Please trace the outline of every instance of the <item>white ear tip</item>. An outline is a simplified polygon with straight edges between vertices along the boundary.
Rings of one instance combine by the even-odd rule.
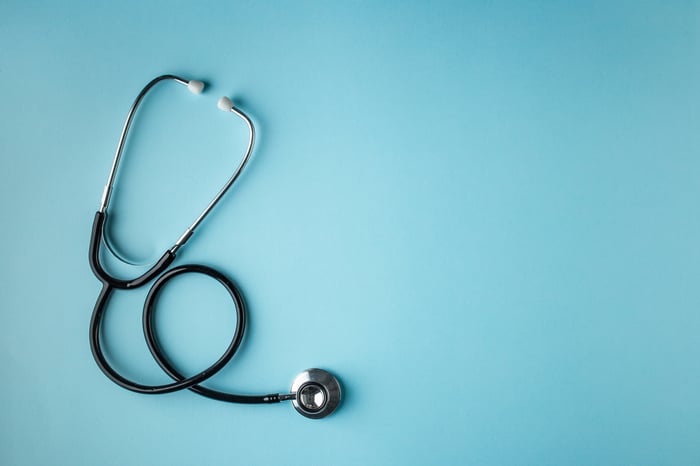
[[[229,97],[223,96],[218,101],[217,105],[220,110],[225,111],[231,111],[233,108],[233,103]]]
[[[203,82],[202,81],[194,80],[190,80],[187,85],[188,90],[194,94],[201,94],[205,86]]]

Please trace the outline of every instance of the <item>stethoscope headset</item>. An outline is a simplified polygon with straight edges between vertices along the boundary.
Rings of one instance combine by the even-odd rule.
[[[200,395],[222,401],[251,404],[274,403],[290,400],[297,411],[308,418],[323,418],[335,410],[341,399],[341,390],[338,380],[329,372],[317,368],[305,370],[294,379],[289,393],[276,393],[264,395],[242,395],[222,392],[200,385],[221,370],[232,358],[242,342],[246,321],[245,304],[240,292],[233,282],[216,270],[203,265],[191,264],[168,268],[176,258],[176,253],[192,236],[195,230],[220,200],[239,176],[251,156],[255,137],[254,126],[248,116],[234,106],[228,97],[219,98],[218,107],[223,111],[233,113],[244,121],[249,131],[249,138],[244,157],[228,181],[192,224],[155,264],[140,276],[129,280],[118,279],[110,275],[103,267],[100,260],[101,246],[103,242],[112,250],[105,238],[104,229],[108,207],[113,190],[118,166],[130,127],[136,111],[146,94],[159,82],[174,81],[185,86],[194,94],[200,94],[204,88],[204,83],[196,80],[188,80],[172,75],[162,75],[152,80],[141,90],[130,109],[123,127],[106,186],[103,191],[100,208],[94,218],[89,250],[89,260],[92,270],[103,285],[94,307],[90,324],[90,343],[93,356],[97,364],[104,374],[116,384],[128,390],[145,394],[163,394],[188,389]],[[237,316],[236,327],[231,342],[221,357],[208,368],[189,377],[177,370],[160,346],[154,324],[155,304],[158,295],[165,285],[173,278],[186,273],[200,274],[213,278],[225,288],[233,301]],[[147,345],[155,361],[175,382],[162,385],[145,385],[130,380],[120,374],[108,363],[101,346],[101,328],[106,307],[113,290],[128,290],[141,287],[154,280],[144,303],[142,324]]]

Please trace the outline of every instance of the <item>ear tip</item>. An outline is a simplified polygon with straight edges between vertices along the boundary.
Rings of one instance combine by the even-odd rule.
[[[205,85],[202,81],[194,80],[190,80],[187,85],[188,90],[194,94],[201,94],[204,89]]]
[[[233,103],[230,98],[226,96],[222,96],[217,102],[217,106],[220,110],[225,111],[231,111],[233,108]]]

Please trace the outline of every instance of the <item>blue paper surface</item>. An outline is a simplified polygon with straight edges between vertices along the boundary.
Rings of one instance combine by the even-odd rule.
[[[700,3],[693,1],[661,2],[311,2],[23,2],[0,2],[0,200],[3,219],[0,231],[0,465],[356,465],[463,464],[486,465],[700,465],[700,113]],[[175,85],[163,85],[148,97],[136,119],[118,179],[107,230],[120,252],[135,261],[151,262],[177,239],[235,168],[245,147],[245,127],[215,108],[218,97],[228,95],[253,118],[259,133],[251,165],[179,255],[177,263],[202,263],[221,270],[242,288],[251,318],[242,349],[210,386],[245,393],[283,392],[301,369],[320,366],[339,374],[346,398],[336,413],[320,422],[300,417],[290,405],[244,406],[220,403],[185,392],[156,397],[133,394],[110,383],[93,363],[88,342],[89,316],[100,286],[86,262],[90,229],[126,113],[143,84],[164,72],[207,81],[206,93],[196,97]],[[163,290],[156,321],[166,350],[185,373],[193,374],[213,362],[226,347],[236,322],[226,293],[209,280],[187,276]],[[168,382],[149,355],[140,326],[145,290],[116,293],[106,316],[105,346],[116,368],[142,383]],[[119,274],[134,275],[139,269],[114,267]]]

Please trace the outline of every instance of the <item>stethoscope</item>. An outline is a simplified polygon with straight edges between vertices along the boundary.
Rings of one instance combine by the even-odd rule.
[[[316,368],[305,370],[294,379],[289,393],[278,393],[263,395],[243,395],[221,392],[200,385],[219,371],[230,361],[242,342],[246,320],[245,306],[240,292],[233,282],[216,270],[206,266],[191,264],[168,268],[175,258],[178,250],[190,239],[197,228],[240,175],[251,155],[255,134],[254,126],[248,116],[236,108],[228,97],[222,97],[217,104],[221,110],[235,114],[245,122],[249,131],[249,138],[245,154],[241,162],[224,186],[191,225],[148,271],[138,277],[128,280],[117,279],[107,273],[100,262],[101,244],[105,240],[104,228],[117,170],[129,129],[136,111],[146,94],[157,84],[164,81],[174,81],[185,86],[194,94],[200,94],[204,88],[204,83],[196,80],[186,80],[173,75],[163,75],[152,80],[141,90],[130,109],[123,127],[107,183],[102,195],[100,208],[95,215],[89,249],[89,260],[92,270],[103,285],[94,307],[90,325],[90,341],[93,357],[104,374],[116,384],[131,391],[147,394],[162,394],[188,389],[200,395],[222,401],[247,404],[272,403],[290,400],[297,411],[308,418],[323,418],[335,410],[341,399],[341,390],[338,380],[329,372]],[[186,273],[195,273],[208,276],[216,280],[227,290],[233,301],[237,316],[236,328],[230,344],[221,357],[208,368],[188,378],[175,368],[160,346],[154,322],[155,304],[158,295],[170,279]],[[145,385],[129,380],[117,372],[106,360],[100,342],[101,326],[107,302],[115,289],[126,290],[138,288],[157,278],[148,293],[144,305],[142,322],[147,345],[155,361],[175,382],[162,385]]]

